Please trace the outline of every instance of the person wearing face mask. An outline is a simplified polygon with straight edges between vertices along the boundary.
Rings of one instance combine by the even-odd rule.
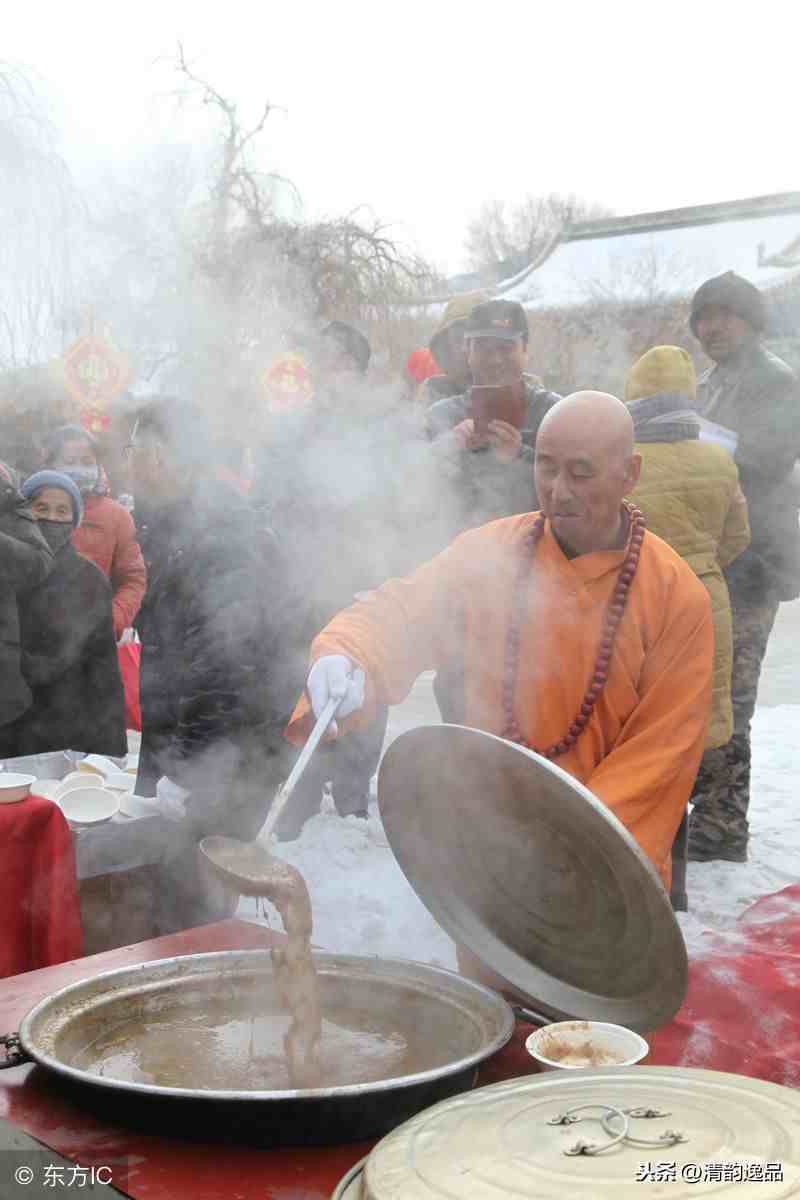
[[[67,475],[79,489],[83,500],[84,516],[80,526],[72,533],[72,543],[77,551],[96,565],[111,582],[113,597],[113,618],[115,635],[119,640],[124,630],[132,626],[141,606],[146,587],[146,570],[132,517],[124,507],[110,496],[107,480],[98,462],[96,440],[80,426],[68,425],[55,430],[47,443],[45,461],[47,467]]]
[[[22,496],[29,502],[30,511],[54,557],[53,569],[43,583],[18,595],[22,653],[21,670],[33,696],[31,707],[4,730],[8,756],[28,755],[68,749],[122,758],[127,752],[123,690],[118,663],[109,584],[99,569],[76,551],[70,537],[80,524],[83,508],[80,491],[71,479],[55,471],[41,471],[28,478],[21,487]]]

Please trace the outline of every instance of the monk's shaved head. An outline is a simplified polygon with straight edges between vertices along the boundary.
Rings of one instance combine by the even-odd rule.
[[[575,392],[558,401],[544,417],[540,429],[549,430],[557,437],[586,442],[597,450],[620,453],[624,458],[633,455],[634,438],[632,417],[624,403],[609,393],[588,390]]]
[[[555,535],[568,553],[581,554],[616,547],[626,532],[620,501],[633,489],[639,477],[640,459],[634,452],[633,422],[625,405],[613,395],[597,391],[580,391],[567,396],[552,407],[542,421],[537,438],[535,457],[536,487],[542,509],[551,522]]]

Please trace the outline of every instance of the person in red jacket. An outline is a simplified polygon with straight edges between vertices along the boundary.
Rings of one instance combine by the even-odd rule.
[[[113,593],[113,625],[117,639],[132,625],[141,605],[146,587],[146,570],[132,517],[125,507],[110,496],[108,483],[98,461],[96,440],[80,426],[68,425],[55,430],[47,443],[45,461],[47,466],[64,474],[73,480],[80,490],[84,506],[84,521],[72,534],[73,545],[80,554],[94,563],[110,581]]]

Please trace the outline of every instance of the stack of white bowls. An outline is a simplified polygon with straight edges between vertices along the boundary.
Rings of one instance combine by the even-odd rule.
[[[0,803],[12,801],[4,796],[22,799],[31,790],[54,801],[61,808],[71,825],[78,827],[93,825],[111,820],[118,812],[131,817],[145,815],[154,812],[154,804],[133,795],[136,781],[141,734],[129,730],[128,737],[129,750],[124,767],[103,755],[91,754],[79,761],[76,768],[62,779],[36,779],[32,776],[6,776],[7,788],[2,787],[4,773],[0,772]],[[18,784],[16,790],[11,788],[12,783]]]

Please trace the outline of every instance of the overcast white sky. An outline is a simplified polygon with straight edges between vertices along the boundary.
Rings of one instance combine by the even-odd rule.
[[[171,0],[113,3],[83,0],[71,5],[30,0],[6,6],[1,57],[34,68],[47,87],[67,157],[83,163],[126,152],[167,132],[175,110],[166,99],[174,80],[165,64],[180,37],[197,69],[253,116],[266,97],[287,110],[273,114],[262,142],[261,164],[289,175],[299,187],[309,214],[336,214],[365,203],[447,272],[463,269],[464,224],[493,195],[513,201],[528,192],[576,192],[625,213],[798,189],[796,17],[791,3],[735,4],[729,0],[541,3],[536,0],[434,0],[302,2]]]

